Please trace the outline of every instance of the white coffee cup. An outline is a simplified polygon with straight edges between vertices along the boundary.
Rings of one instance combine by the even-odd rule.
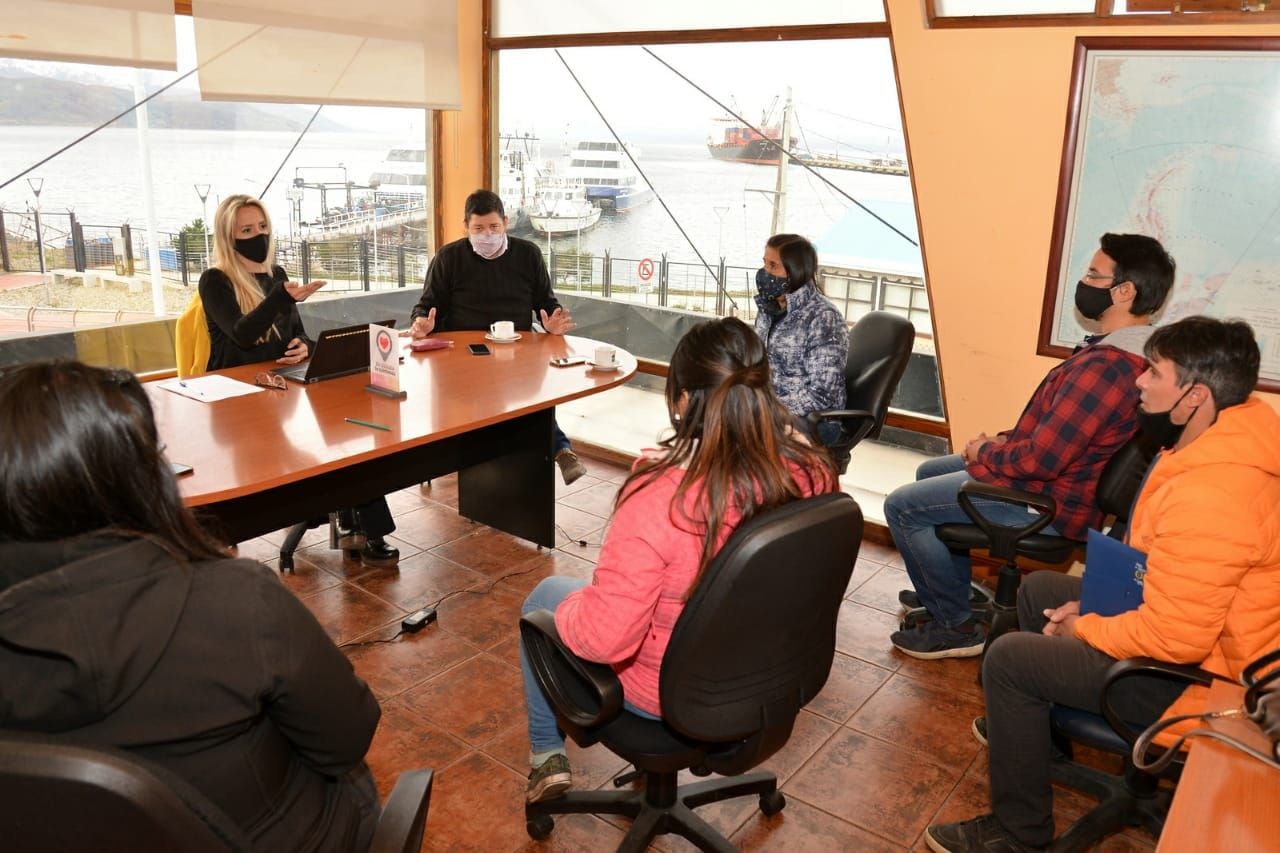
[[[594,348],[594,364],[598,367],[612,367],[617,365],[617,353],[614,347],[606,345],[601,345]]]
[[[498,339],[508,339],[515,336],[514,323],[511,321],[498,321],[491,324],[490,329],[491,336]]]

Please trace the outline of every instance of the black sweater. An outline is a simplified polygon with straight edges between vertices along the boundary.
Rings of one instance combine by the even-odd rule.
[[[539,248],[531,242],[517,238],[509,238],[509,249],[497,259],[488,260],[475,253],[465,237],[441,248],[429,267],[422,296],[412,311],[412,317],[426,316],[432,308],[436,308],[435,331],[488,330],[493,321],[510,320],[517,330],[529,330],[536,312],[544,310],[550,315],[560,306],[553,293],[545,262]]]
[[[246,560],[217,559],[188,565],[149,540],[90,535],[56,543],[0,543],[0,728],[63,734],[76,742],[127,749],[165,767],[202,791],[253,838],[254,849],[284,851],[351,850],[367,799],[343,776],[362,763],[381,713],[375,698],[306,607],[262,565]]]
[[[207,369],[213,370],[281,358],[293,338],[305,340],[310,350],[315,345],[306,335],[295,301],[283,286],[289,277],[281,267],[275,266],[270,276],[264,273],[255,276],[264,293],[264,300],[247,315],[241,312],[231,281],[219,268],[209,268],[202,274],[198,287],[205,313],[211,341],[210,356]],[[257,343],[273,326],[279,334],[268,337],[264,343]]]

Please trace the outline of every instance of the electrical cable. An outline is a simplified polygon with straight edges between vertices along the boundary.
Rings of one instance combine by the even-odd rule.
[[[725,104],[664,60],[646,46],[640,46],[643,50],[674,74],[694,88],[743,125],[759,135],[760,139],[768,145],[794,158],[793,154],[785,146],[774,140],[739,115],[728,108]],[[800,159],[792,159],[793,163],[805,169],[833,188],[843,197],[913,246],[919,246],[918,242],[819,173],[816,169]]]
[[[555,54],[562,63],[573,80],[628,158],[633,166],[653,191],[655,196],[706,270],[710,273],[719,290],[728,300],[736,313],[739,305],[728,292],[716,272],[705,259],[655,186],[648,179],[627,146],[623,142],[562,55],[559,49],[555,49]]]
[[[259,194],[259,198],[265,197],[271,186],[276,178],[296,149],[319,115],[323,105],[319,105],[316,109],[277,168],[275,172]]]

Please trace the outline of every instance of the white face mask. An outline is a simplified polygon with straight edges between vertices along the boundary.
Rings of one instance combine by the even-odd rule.
[[[499,234],[481,233],[469,235],[469,241],[474,251],[482,257],[490,260],[495,259],[505,253],[508,247],[508,235],[504,232]]]

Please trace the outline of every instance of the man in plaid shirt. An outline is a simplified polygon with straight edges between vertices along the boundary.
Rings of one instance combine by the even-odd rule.
[[[1137,378],[1146,367],[1142,348],[1151,331],[1151,317],[1162,305],[1174,279],[1174,262],[1157,240],[1142,235],[1104,234],[1086,274],[1076,286],[1075,305],[1081,315],[1099,325],[1101,331],[1045,376],[1012,430],[992,436],[981,434],[964,445],[963,452],[925,462],[917,470],[917,481],[896,489],[885,502],[885,517],[915,590],[899,594],[905,606],[924,606],[933,618],[891,635],[894,646],[906,654],[921,659],[977,656],[985,639],[974,623],[969,601],[971,563],[967,554],[952,553],[934,534],[937,524],[970,523],[957,499],[959,487],[969,479],[1054,497],[1059,509],[1053,523],[1042,532],[1084,541],[1088,528],[1099,526],[1104,518],[1095,501],[1096,484],[1108,459],[1136,432]],[[1023,524],[1029,519],[1025,507],[978,499],[973,504],[992,522],[1004,524]]]

